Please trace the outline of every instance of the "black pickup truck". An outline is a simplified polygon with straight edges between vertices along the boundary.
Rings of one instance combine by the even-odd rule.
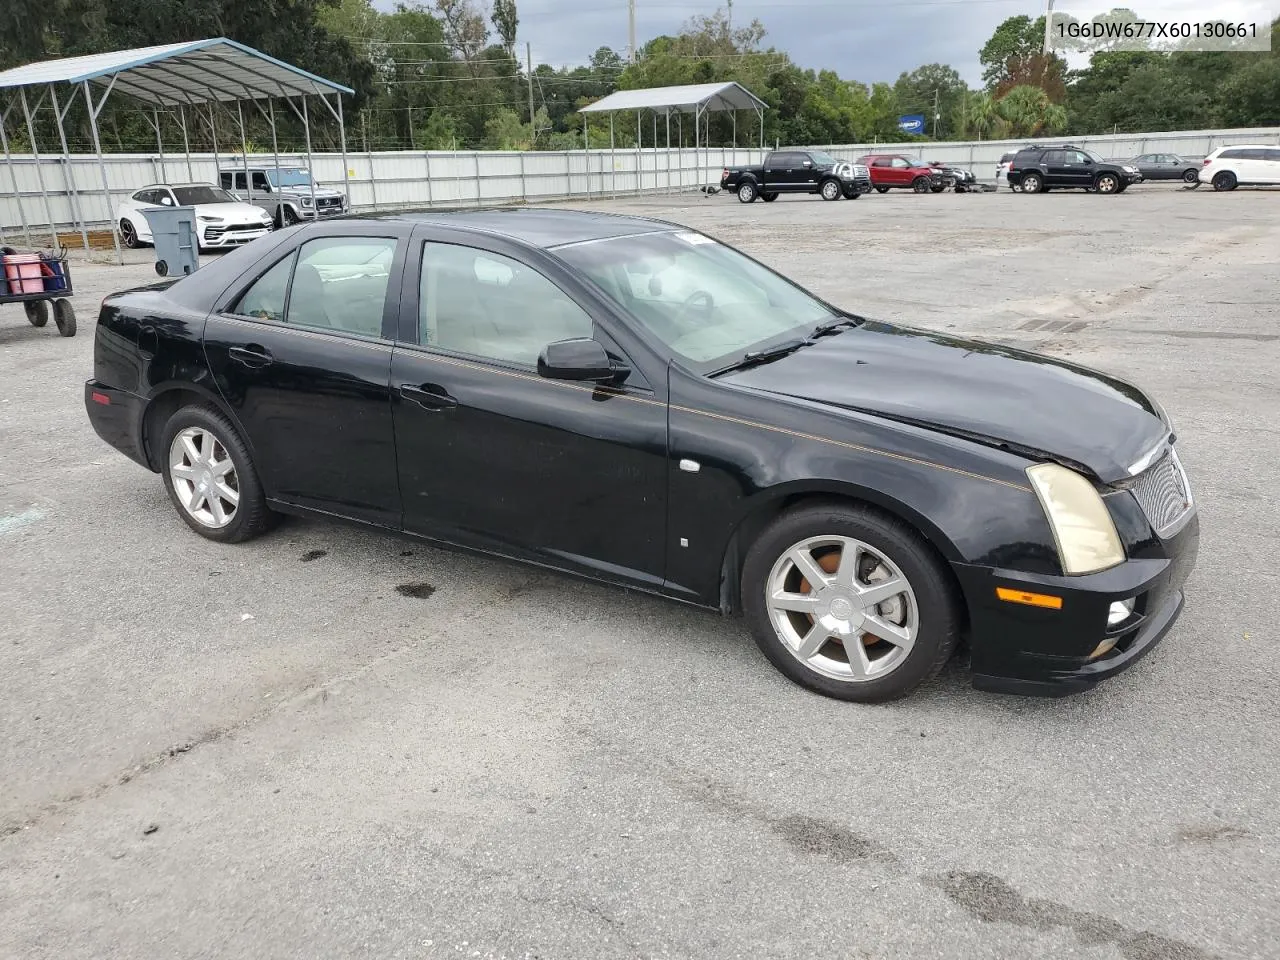
[[[741,203],[751,203],[758,197],[770,203],[781,193],[800,193],[819,194],[826,200],[855,199],[872,189],[869,171],[866,166],[836,159],[819,151],[800,149],[786,149],[770,152],[761,165],[726,168],[722,174],[721,189],[736,194]]]

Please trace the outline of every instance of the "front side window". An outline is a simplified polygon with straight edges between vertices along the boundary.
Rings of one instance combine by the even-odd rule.
[[[838,161],[834,158],[822,152],[811,152],[809,157],[815,165],[824,166],[834,166]]]
[[[261,276],[240,298],[230,312],[242,316],[279,322],[283,321],[290,277],[294,258],[292,254],[278,263]]]
[[[496,253],[453,244],[429,243],[424,245],[419,300],[419,343],[449,351],[500,362],[535,366],[540,352],[552,342],[593,337],[593,319],[558,287],[534,268]]]
[[[894,157],[891,161],[891,166],[895,168],[904,169],[909,168],[912,164],[905,159],[900,157]]]
[[[553,252],[582,272],[674,354],[697,365],[712,365],[791,332],[807,332],[833,314],[830,308],[795,285],[739,253],[703,235],[689,232],[663,232],[634,237],[620,237],[571,246]]]
[[[260,171],[251,171],[251,181],[252,187],[255,191],[270,192],[270,187],[266,175]]]
[[[396,241],[390,238],[358,237],[332,237],[307,241],[300,249],[288,300],[286,318],[288,324],[375,337],[381,337],[384,311]]]

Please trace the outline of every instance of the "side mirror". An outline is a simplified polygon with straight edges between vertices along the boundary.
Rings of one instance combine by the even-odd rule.
[[[550,379],[577,381],[600,381],[613,379],[628,371],[611,361],[603,345],[592,339],[583,338],[560,341],[549,344],[541,351],[537,363],[537,369],[540,376]]]

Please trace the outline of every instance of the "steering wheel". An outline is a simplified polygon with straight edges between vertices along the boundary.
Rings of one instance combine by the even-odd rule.
[[[700,309],[708,318],[712,314],[715,304],[713,296],[705,290],[694,290],[685,300],[673,320],[678,323],[683,321],[688,313],[700,304]]]

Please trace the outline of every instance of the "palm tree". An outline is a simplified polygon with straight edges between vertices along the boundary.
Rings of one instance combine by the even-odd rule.
[[[998,110],[997,104],[989,94],[984,92],[972,96],[967,101],[967,126],[980,139],[1003,133],[1005,122]]]
[[[1059,105],[1052,103],[1043,89],[1029,85],[1019,85],[1009,90],[997,103],[996,110],[1009,123],[1013,137],[1024,137],[1052,133],[1065,128],[1067,119],[1065,109]]]

